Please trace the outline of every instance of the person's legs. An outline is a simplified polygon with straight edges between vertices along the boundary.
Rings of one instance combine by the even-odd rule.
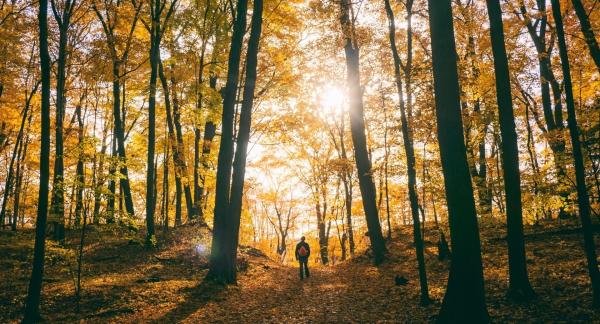
[[[302,280],[304,278],[303,265],[303,261],[301,260],[299,260],[299,269],[300,279]]]
[[[302,261],[303,264],[305,277],[309,277],[308,261],[307,259]]]

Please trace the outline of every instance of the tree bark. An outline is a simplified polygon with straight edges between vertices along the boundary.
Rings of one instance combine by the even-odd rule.
[[[51,65],[48,47],[48,28],[47,17],[48,5],[47,0],[39,0],[38,22],[39,24],[39,44],[42,87],[41,94],[41,136],[40,159],[39,190],[35,236],[33,266],[25,306],[23,323],[33,323],[40,320],[40,315],[39,308],[44,266],[45,244],[45,235],[48,207],[48,200],[50,141],[50,92],[51,82],[50,75]]]
[[[64,242],[64,229],[65,225],[64,212],[64,155],[63,128],[66,100],[66,73],[68,38],[68,33],[71,23],[71,17],[72,11],[75,1],[67,0],[60,16],[54,2],[52,2],[52,7],[55,19],[58,23],[59,31],[58,56],[57,63],[56,98],[55,125],[55,145],[54,168],[51,202],[50,216],[51,220],[54,224],[54,240],[60,242]]]
[[[552,70],[551,59],[551,48],[547,45],[546,38],[546,30],[548,25],[546,11],[546,0],[537,0],[539,16],[533,24],[524,5],[520,4],[520,11],[525,20],[525,25],[535,46],[538,56],[543,115],[547,126],[544,134],[553,153],[557,179],[560,187],[568,186],[569,181],[566,174],[564,156],[565,148],[564,129],[562,113],[561,92],[561,87],[556,78]],[[568,200],[568,191],[559,187],[559,195],[566,201]],[[552,99],[554,102],[554,108],[553,110],[550,94],[550,90],[552,90]],[[561,207],[560,211],[561,217],[564,213],[564,207]],[[539,35],[536,30],[536,26],[539,26]],[[551,38],[551,45],[554,39]]]
[[[15,142],[15,146],[12,153],[11,158],[9,165],[3,196],[2,208],[0,212],[0,228],[5,224],[6,210],[12,189],[13,183],[13,177],[14,164],[20,148],[24,132],[25,127],[25,123],[28,117],[32,99],[36,92],[39,86],[40,82],[36,82],[31,92],[27,97],[23,110],[22,117],[18,133]]]
[[[502,17],[502,13],[499,0],[487,0],[487,6],[490,23],[490,30],[496,81],[496,92],[498,105],[502,147],[501,151],[506,197],[508,249],[509,273],[509,283],[508,294],[509,298],[520,301],[532,299],[535,295],[528,278],[523,229],[521,194],[521,182],[520,178],[518,142],[514,117],[512,102],[509,66],[505,45]]]
[[[123,63],[127,61],[131,43],[141,8],[142,2],[138,4],[132,1],[134,12],[133,22],[130,27],[129,33],[125,41],[125,48],[119,57],[117,50],[115,30],[115,22],[108,18],[108,11],[107,18],[103,17],[99,9],[92,2],[92,8],[102,25],[109,50],[112,63],[112,75],[113,115],[114,122],[113,131],[112,158],[119,158],[121,166],[119,171],[120,175],[119,180],[121,191],[124,197],[118,201],[120,205],[124,199],[127,213],[132,216],[135,215],[133,200],[131,192],[127,163],[125,145],[125,121],[121,111],[121,67]],[[109,183],[109,187],[110,195],[108,200],[107,215],[108,213],[107,223],[114,222],[114,211],[116,188],[115,178],[116,172],[116,168],[115,161],[111,161],[111,165],[109,169],[110,178]]]
[[[568,124],[572,147],[576,177],[576,182],[579,210],[583,230],[584,242],[584,246],[587,259],[589,275],[590,276],[593,290],[593,303],[594,307],[600,307],[600,274],[598,268],[596,249],[590,215],[590,209],[589,198],[585,182],[585,169],[575,109],[574,98],[572,90],[572,83],[570,73],[570,67],[567,48],[564,31],[560,6],[560,2],[556,0],[551,0],[553,14],[558,36],[558,40],[566,99],[568,118]]]
[[[233,251],[228,251],[233,233],[228,225],[229,217],[230,194],[232,171],[231,172],[233,153],[234,155],[233,134],[234,112],[236,97],[236,92],[238,84],[241,55],[246,25],[247,0],[238,0],[236,18],[234,23],[228,62],[228,71],[227,82],[223,94],[222,128],[217,170],[213,233],[209,266],[207,278],[224,283],[236,283],[236,264],[230,264],[231,260],[230,255]]]
[[[189,181],[187,181],[187,176],[188,170],[186,160],[185,161],[184,144],[182,130],[182,126],[180,120],[180,115],[179,103],[177,97],[176,81],[174,75],[171,73],[171,85],[173,108],[173,125],[175,129],[176,141],[174,144],[176,144],[178,155],[178,161],[177,165],[179,169],[178,171],[182,177],[182,181],[185,197],[188,220],[193,219],[196,217],[192,195]]]
[[[26,159],[27,154],[27,150],[29,143],[29,127],[31,124],[32,115],[30,114],[28,118],[28,129],[24,141],[19,150],[17,161],[16,179],[15,190],[15,194],[13,200],[13,215],[12,219],[11,226],[12,231],[16,231],[19,217],[20,209],[20,197],[22,186],[24,167],[25,167],[24,162]]]
[[[351,7],[349,0],[340,0],[340,7],[341,13],[340,20],[345,44],[344,47],[346,59],[347,75],[347,80],[349,91],[351,132],[353,143],[359,183],[371,246],[373,252],[375,264],[379,264],[384,261],[386,252],[385,242],[383,237],[376,204],[376,197],[375,186],[373,182],[371,160],[370,162],[365,132],[365,127],[364,112],[362,90],[360,82],[359,49],[354,36],[353,25],[350,17]]]
[[[457,58],[450,0],[428,0],[431,41],[437,126],[439,145],[445,184],[453,253],[447,289],[437,321],[441,323],[454,322],[468,322],[485,323],[489,321],[485,300],[479,233],[472,186],[468,167],[461,115],[459,83],[456,64]]]
[[[146,246],[151,248],[156,246],[154,223],[155,202],[154,191],[154,179],[155,181],[154,171],[155,139],[156,115],[155,109],[156,107],[156,87],[159,61],[160,47],[160,25],[157,20],[161,17],[155,17],[157,9],[151,8],[152,12],[151,17],[152,19],[150,55],[150,65],[151,69],[149,85],[148,116],[148,138],[146,186]],[[155,0],[150,3],[151,7],[159,7],[160,0]]]
[[[418,264],[421,295],[421,302],[424,306],[431,302],[429,297],[422,238],[420,226],[418,197],[416,185],[416,163],[412,137],[409,130],[409,126],[405,109],[401,72],[401,61],[397,49],[395,41],[395,18],[389,0],[384,0],[385,8],[388,18],[389,36],[389,40],[394,62],[394,74],[398,93],[401,122],[402,136],[405,150],[407,166],[409,198],[413,223],[413,236]],[[412,0],[407,1],[407,10],[411,15],[412,9]]]
[[[162,62],[159,57],[159,77],[161,81],[165,103],[166,117],[168,129],[168,141],[171,145],[174,166],[176,193],[176,201],[175,206],[176,210],[175,217],[175,226],[178,226],[182,224],[182,178],[186,169],[182,151],[180,151],[183,147],[178,145],[178,139],[175,134],[173,119],[171,109],[171,101],[169,88],[167,83],[167,79],[165,75]],[[188,218],[190,212],[189,205],[188,207]]]
[[[83,193],[85,184],[84,163],[84,123],[81,109],[82,110],[81,106],[76,107],[76,114],[78,122],[78,159],[76,169],[76,198],[75,219],[75,223],[78,227],[83,217]]]
[[[581,1],[582,0],[572,0],[575,11],[579,19],[580,23],[581,30],[583,34],[591,55],[599,72],[600,72],[600,49],[586,11]]]
[[[231,234],[227,250],[229,259],[229,264],[233,265],[234,277],[235,275],[237,260],[237,250],[239,242],[239,236],[243,197],[245,172],[247,157],[247,151],[251,130],[252,113],[257,75],[258,52],[262,26],[263,0],[253,0],[253,6],[250,37],[248,41],[248,46],[246,60],[246,73],[243,94],[243,99],[240,112],[239,129],[237,136],[236,149],[233,165],[233,170],[229,214],[229,223]],[[281,243],[284,251],[285,249],[285,234],[282,230]]]

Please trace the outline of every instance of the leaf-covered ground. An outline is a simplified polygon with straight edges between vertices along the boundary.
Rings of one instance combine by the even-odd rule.
[[[183,322],[192,323],[233,322],[237,323],[328,322],[427,322],[435,319],[444,292],[449,261],[438,261],[434,242],[438,239],[433,230],[427,229],[427,262],[430,293],[435,302],[428,306],[419,306],[419,286],[409,228],[402,228],[388,245],[391,259],[378,267],[372,266],[367,255],[361,254],[354,259],[334,266],[312,268],[311,277],[304,281],[299,280],[296,267],[277,264],[255,249],[245,248],[241,249],[242,269],[238,285],[225,288],[204,282],[209,233],[203,228],[184,226],[161,238],[161,248],[154,252],[145,250],[138,239],[115,227],[91,228],[85,252],[81,296],[78,312],[73,280],[76,262],[72,250],[79,238],[72,232],[65,249],[50,245],[48,250],[42,309],[44,318],[49,322],[108,322],[131,323],[147,322],[164,323]],[[502,238],[504,232],[501,225],[484,225],[482,240],[488,309],[494,322],[600,322],[600,315],[591,309],[591,292],[582,249],[580,232],[547,228],[528,228],[528,232],[563,231],[555,234],[535,234],[527,238],[528,263],[532,284],[539,296],[535,302],[528,304],[509,303],[504,296],[507,284],[506,242]],[[10,233],[2,231],[0,237],[0,322],[15,322],[20,319],[30,271],[32,239],[32,232]],[[397,274],[408,278],[408,285],[396,287],[394,279]]]

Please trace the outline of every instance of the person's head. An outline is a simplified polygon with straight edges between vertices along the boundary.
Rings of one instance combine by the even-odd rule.
[[[306,241],[305,240],[305,236],[302,236],[301,239],[302,242]]]

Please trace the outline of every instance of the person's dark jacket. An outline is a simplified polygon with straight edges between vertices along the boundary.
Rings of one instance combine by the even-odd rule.
[[[299,242],[296,246],[295,252],[295,256],[297,260],[302,259],[308,259],[308,258],[310,255],[310,248],[308,243],[304,242]],[[307,252],[306,256],[300,256],[299,251],[302,246],[307,250]]]

